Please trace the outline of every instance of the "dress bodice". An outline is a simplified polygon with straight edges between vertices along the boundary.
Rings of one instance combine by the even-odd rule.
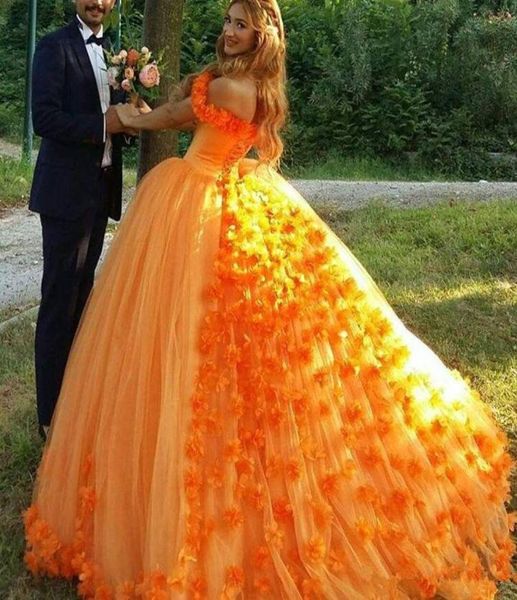
[[[192,142],[184,158],[197,168],[212,174],[217,175],[233,165],[238,160],[244,156],[253,144],[257,133],[257,126],[241,119],[227,110],[208,103],[208,86],[213,77],[210,73],[205,72],[196,78],[192,90],[192,104],[198,123]]]
[[[210,124],[204,123],[200,123],[196,129],[192,141],[184,158],[186,160],[198,169],[217,176],[226,166],[228,157],[232,155],[237,142],[235,137]]]

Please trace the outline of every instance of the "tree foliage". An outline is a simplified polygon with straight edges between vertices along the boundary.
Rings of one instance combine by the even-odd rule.
[[[517,141],[517,17],[517,0],[282,0],[281,4],[288,35],[288,66],[291,113],[286,135],[287,143],[286,161],[298,164],[324,159],[328,154],[366,154],[398,159],[414,152],[425,164],[466,177],[516,177],[515,166],[489,162],[488,152],[515,152]],[[0,65],[3,95],[0,104],[0,134],[4,133],[20,110],[23,99],[23,65],[25,58],[26,0],[4,0],[0,10],[0,50],[5,58]],[[181,54],[181,75],[195,71],[214,58],[214,44],[221,30],[225,0],[185,0]],[[71,8],[69,0],[39,0],[38,36],[67,20]],[[144,0],[134,0],[135,4],[143,12]]]

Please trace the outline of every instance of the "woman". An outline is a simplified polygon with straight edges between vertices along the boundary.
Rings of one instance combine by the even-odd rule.
[[[196,119],[196,134],[184,159],[165,160],[145,177],[119,231],[93,293],[75,341],[41,468],[33,504],[25,516],[28,543],[27,562],[33,572],[79,579],[79,594],[88,598],[318,598],[333,599],[408,598],[493,599],[496,579],[509,578],[511,549],[505,505],[509,464],[505,441],[475,393],[402,325],[364,269],[294,190],[267,166],[278,162],[283,147],[278,133],[285,117],[283,24],[276,0],[232,0],[217,47],[218,62],[184,83],[184,99],[137,117],[125,107],[118,113],[126,126],[142,129],[179,128]],[[259,164],[242,160],[252,145],[258,152]]]

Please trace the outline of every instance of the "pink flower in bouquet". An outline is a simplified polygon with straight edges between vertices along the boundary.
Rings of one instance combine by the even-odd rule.
[[[124,79],[121,84],[122,89],[127,92],[130,92],[132,89],[132,85],[130,80],[128,79]]]
[[[125,79],[131,80],[134,79],[135,74],[134,73],[134,69],[131,67],[126,67],[124,71],[124,75]]]
[[[144,66],[139,75],[139,79],[141,84],[146,88],[150,88],[160,84],[160,73],[158,67],[153,63]]]
[[[107,75],[108,83],[114,90],[119,89],[120,86],[117,80],[117,78],[119,74],[119,69],[116,67],[111,67],[107,69]]]

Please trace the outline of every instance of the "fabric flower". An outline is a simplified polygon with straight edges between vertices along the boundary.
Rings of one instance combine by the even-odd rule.
[[[315,535],[305,544],[306,555],[309,561],[315,563],[322,562],[326,554],[326,545],[324,539],[319,535]]]
[[[198,76],[194,83],[191,96],[193,109],[196,116],[200,121],[206,122],[215,126],[229,134],[244,138],[243,145],[250,144],[256,135],[257,129],[254,124],[248,123],[232,114],[231,112],[208,103],[208,87],[213,78],[212,74],[205,72]]]

